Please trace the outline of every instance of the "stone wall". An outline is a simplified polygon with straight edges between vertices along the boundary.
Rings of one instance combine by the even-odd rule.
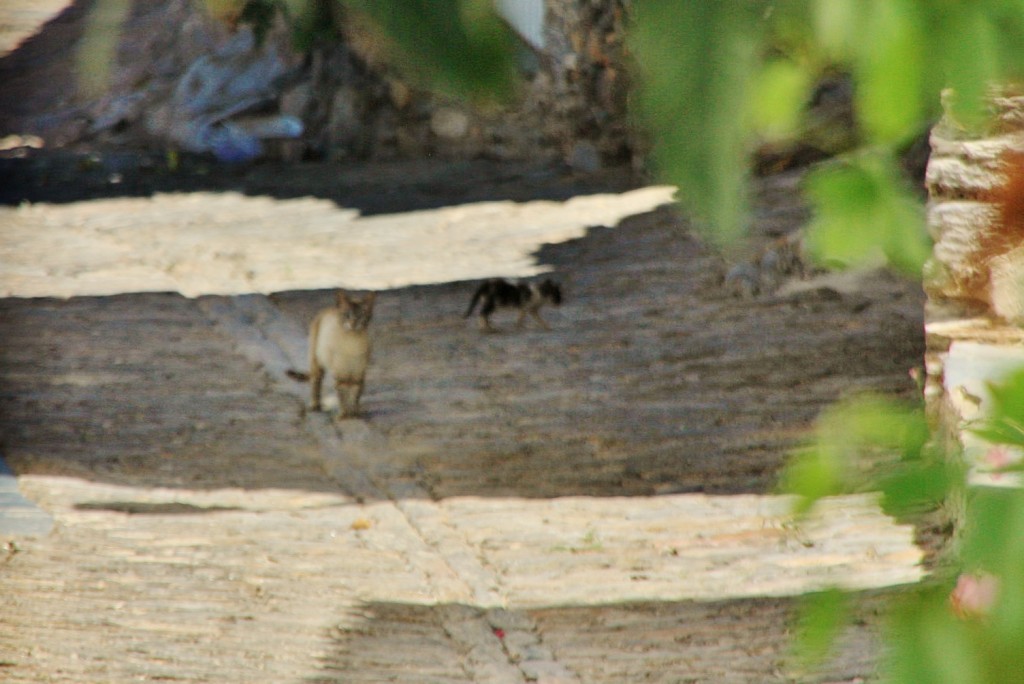
[[[209,16],[197,1],[171,0],[164,3],[135,3],[122,24],[113,19],[103,32],[116,38],[116,59],[103,93],[78,92],[73,108],[39,113],[20,122],[21,132],[43,135],[48,144],[109,143],[166,145],[201,151],[249,154],[244,137],[286,138],[303,129],[295,140],[265,144],[258,154],[288,158],[379,159],[437,156],[442,158],[561,159],[584,171],[631,158],[631,141],[626,119],[626,82],[623,51],[624,0],[545,0],[544,46],[521,42],[517,55],[521,84],[518,101],[502,109],[485,111],[431,93],[408,82],[382,56],[378,42],[349,17],[341,16],[342,35],[300,54],[290,44],[288,28],[282,20],[273,21],[263,40],[254,40],[250,27],[235,16]],[[217,101],[194,102],[197,95]]]
[[[943,437],[962,452],[972,484],[997,486],[1017,483],[1012,475],[990,472],[1022,455],[986,442],[966,429],[975,421],[985,416],[990,400],[987,385],[1024,366],[1024,154],[1024,97],[997,97],[992,100],[994,115],[989,129],[983,135],[971,135],[948,114],[931,132],[932,154],[927,167],[928,223],[935,244],[932,258],[926,267],[924,284],[928,299],[926,314],[926,405],[933,423]]]
[[[509,107],[487,112],[418,89],[402,79],[355,25],[347,29],[344,43],[321,51],[320,58],[337,59],[341,53],[366,66],[370,78],[378,83],[360,91],[337,81],[338,69],[327,70],[336,83],[313,87],[318,94],[362,98],[359,108],[364,114],[361,120],[343,123],[347,115],[328,123],[319,133],[316,144],[336,155],[362,155],[377,158],[437,155],[444,157],[486,156],[501,159],[560,158],[583,170],[593,170],[603,163],[628,160],[632,143],[626,121],[626,80],[623,53],[623,0],[599,0],[588,2],[546,0],[544,46],[540,49],[523,41],[518,47],[517,62],[521,79],[519,98]],[[351,124],[362,131],[363,150],[333,143],[350,135]]]

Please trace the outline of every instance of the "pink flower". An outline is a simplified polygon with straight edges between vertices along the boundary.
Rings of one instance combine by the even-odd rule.
[[[989,448],[986,452],[983,458],[984,462],[994,470],[999,470],[1012,464],[1014,459],[1010,449],[1002,445],[997,445]],[[1003,473],[996,472],[991,474],[994,481],[1003,478]]]
[[[999,579],[992,575],[983,573],[978,575],[966,574],[960,574],[956,586],[949,596],[952,609],[957,616],[964,619],[984,616],[988,614],[995,602],[999,587]]]

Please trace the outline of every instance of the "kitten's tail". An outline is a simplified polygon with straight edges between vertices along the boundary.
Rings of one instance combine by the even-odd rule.
[[[463,318],[467,318],[471,316],[479,300],[482,296],[486,288],[486,284],[482,284],[477,289],[471,299],[469,306],[464,315]]]
[[[287,369],[286,374],[287,376],[297,381],[302,382],[307,382],[310,378],[309,374],[292,369]]]

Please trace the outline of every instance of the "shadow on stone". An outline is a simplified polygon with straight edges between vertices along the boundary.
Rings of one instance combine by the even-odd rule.
[[[757,599],[703,602],[613,604],[588,607],[561,607],[520,610],[487,610],[453,603],[431,606],[381,602],[368,603],[343,616],[329,635],[334,647],[322,657],[317,674],[305,678],[307,683],[403,681],[415,672],[420,681],[468,682],[485,680],[507,666],[518,669],[524,679],[558,682],[616,683],[623,682],[710,682],[741,683],[782,679],[782,673],[792,674],[791,635],[797,603],[796,598],[761,598]],[[868,592],[855,597],[854,620],[840,638],[837,651],[818,674],[799,672],[801,682],[854,681],[875,676],[881,605],[892,592]]]
[[[102,502],[83,502],[75,504],[74,509],[88,511],[104,511],[117,512],[135,515],[184,515],[207,514],[243,510],[234,506],[200,506],[179,502],[152,503],[148,502],[116,501],[106,501]]]

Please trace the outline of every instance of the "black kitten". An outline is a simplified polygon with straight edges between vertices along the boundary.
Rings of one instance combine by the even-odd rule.
[[[518,283],[514,284],[502,279],[491,279],[481,284],[475,292],[464,317],[468,318],[473,312],[478,302],[483,301],[479,315],[481,331],[495,332],[488,317],[498,308],[519,308],[517,327],[522,327],[528,313],[546,330],[551,329],[539,314],[539,310],[544,304],[561,305],[562,297],[560,286],[549,278],[540,283]]]

